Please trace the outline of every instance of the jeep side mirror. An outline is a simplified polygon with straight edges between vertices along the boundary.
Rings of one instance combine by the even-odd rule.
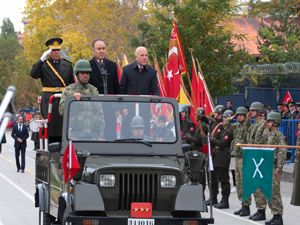
[[[183,144],[182,145],[182,150],[183,154],[184,154],[189,151],[191,151],[191,149],[192,149],[190,144],[185,143]]]
[[[61,143],[59,142],[53,142],[55,143],[50,143],[48,146],[48,151],[51,152],[60,152],[61,148]]]

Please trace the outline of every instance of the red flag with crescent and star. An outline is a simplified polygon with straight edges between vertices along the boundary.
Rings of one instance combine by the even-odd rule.
[[[181,42],[178,28],[176,23],[174,20],[170,39],[168,57],[167,64],[165,70],[165,75],[164,80],[167,97],[170,97],[178,99],[179,94],[182,81],[182,75],[186,73],[187,71],[186,61],[185,59],[183,50]]]

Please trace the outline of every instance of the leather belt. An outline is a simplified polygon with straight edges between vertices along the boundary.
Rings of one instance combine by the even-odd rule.
[[[44,92],[63,92],[65,88],[66,87],[43,87],[42,90]]]

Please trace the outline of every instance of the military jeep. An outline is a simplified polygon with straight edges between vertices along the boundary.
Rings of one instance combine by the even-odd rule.
[[[49,151],[38,150],[36,157],[36,184],[35,203],[40,212],[40,224],[69,224],[104,225],[109,224],[148,225],[171,224],[213,224],[215,220],[211,217],[201,218],[201,212],[206,212],[207,208],[205,204],[202,185],[198,183],[198,176],[203,168],[203,158],[195,152],[189,155],[190,145],[182,146],[180,134],[178,106],[177,102],[173,99],[154,96],[133,96],[111,95],[103,96],[83,96],[79,101],[72,97],[66,100],[64,109],[63,122],[62,142],[49,144]],[[62,163],[64,152],[71,139],[80,165],[80,169],[67,184],[64,180],[64,173]]]

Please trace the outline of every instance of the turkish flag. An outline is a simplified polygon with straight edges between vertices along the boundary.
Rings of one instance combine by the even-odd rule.
[[[181,80],[181,75],[182,75],[187,72],[187,68],[183,50],[179,34],[179,30],[175,21],[173,23],[173,27],[170,38],[169,49],[167,64],[165,69],[165,73],[164,80],[167,97],[178,98],[180,92]]]
[[[70,142],[66,147],[63,157],[62,162],[63,171],[65,183],[68,183],[69,179],[71,180],[76,173],[80,170],[80,167],[77,156],[75,151],[74,146],[70,140]]]
[[[282,102],[283,106],[285,103],[292,102],[293,102],[293,99],[289,91],[286,91],[285,95]]]

